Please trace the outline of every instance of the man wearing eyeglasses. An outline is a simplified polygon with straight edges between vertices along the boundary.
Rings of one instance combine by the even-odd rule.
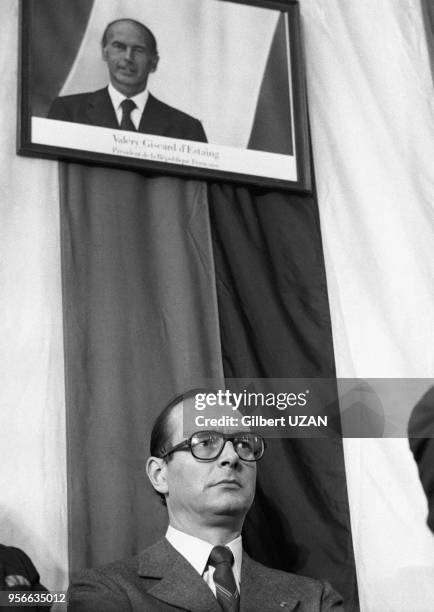
[[[87,571],[82,579],[70,587],[70,610],[84,612],[162,611],[179,610],[194,612],[282,612],[296,612],[342,611],[342,601],[339,595],[326,583],[267,568],[249,558],[242,548],[241,532],[244,520],[255,496],[256,462],[264,455],[265,445],[262,437],[248,430],[235,427],[195,430],[192,419],[184,418],[193,414],[195,392],[191,391],[173,400],[155,421],[151,436],[151,456],[147,462],[147,474],[155,490],[167,507],[169,525],[164,538],[131,560],[114,563],[99,569]],[[224,406],[220,412],[241,417],[231,406]]]

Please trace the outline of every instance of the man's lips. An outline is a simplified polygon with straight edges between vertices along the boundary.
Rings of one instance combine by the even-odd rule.
[[[118,66],[118,69],[129,74],[135,74],[136,71],[133,66]]]
[[[227,486],[232,486],[237,488],[241,488],[241,484],[237,479],[227,478],[223,479],[211,484],[210,486],[222,486],[220,485]]]

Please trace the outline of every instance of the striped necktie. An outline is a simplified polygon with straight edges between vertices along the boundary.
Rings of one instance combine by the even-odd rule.
[[[230,549],[223,546],[215,546],[212,550],[209,559],[209,565],[215,567],[213,578],[216,589],[216,598],[224,612],[239,612],[239,595],[232,569],[234,558]]]

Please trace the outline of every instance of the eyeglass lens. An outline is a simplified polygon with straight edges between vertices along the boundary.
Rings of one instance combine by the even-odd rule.
[[[193,456],[199,459],[214,459],[219,455],[228,439],[218,432],[198,432],[192,436],[190,448]],[[249,432],[245,432],[234,436],[231,440],[234,448],[240,458],[247,461],[254,461],[260,459],[263,453],[263,441],[261,437]]]

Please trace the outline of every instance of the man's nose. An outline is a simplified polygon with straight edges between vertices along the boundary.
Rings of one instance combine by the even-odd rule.
[[[130,60],[130,62],[133,58],[133,51],[132,47],[128,47],[128,45],[125,49],[125,51],[124,55],[125,59]]]
[[[233,466],[239,463],[239,457],[234,448],[232,441],[227,440],[221,454],[219,457],[219,461],[220,465],[229,465]]]

